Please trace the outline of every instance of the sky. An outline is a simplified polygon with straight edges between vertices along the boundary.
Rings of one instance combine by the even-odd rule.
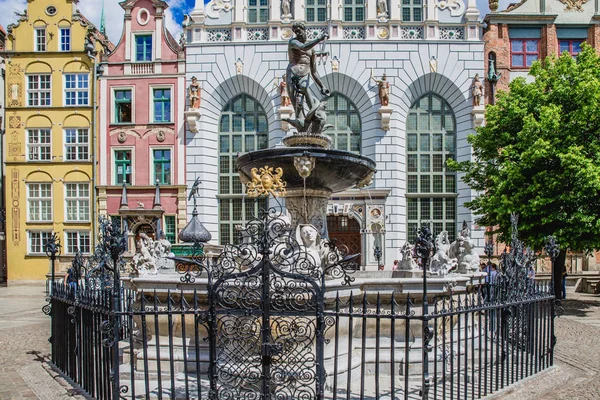
[[[100,26],[100,19],[102,4],[104,3],[106,26],[108,36],[111,41],[116,44],[120,39],[123,23],[123,17],[124,11],[119,5],[119,0],[79,0],[78,7],[81,12],[98,27]],[[181,31],[181,22],[184,14],[190,13],[195,4],[195,0],[165,0],[170,5],[166,12],[166,26],[176,39],[178,38]],[[17,11],[21,12],[27,8],[27,0],[0,0],[0,9],[4,10],[0,15],[0,24],[6,29],[8,24],[16,22],[17,18],[13,13]],[[476,0],[479,9],[482,16],[489,12],[488,0]],[[500,0],[500,10],[506,8],[509,3],[517,2],[519,0]],[[31,2],[31,6],[35,6],[35,0]],[[463,0],[466,4],[468,0]]]

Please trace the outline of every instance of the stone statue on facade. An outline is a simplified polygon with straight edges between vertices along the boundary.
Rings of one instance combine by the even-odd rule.
[[[295,119],[283,119],[303,133],[320,134],[325,127],[326,114],[322,102],[315,98],[309,89],[311,76],[323,96],[329,96],[330,92],[324,85],[317,73],[316,64],[316,54],[314,47],[328,38],[328,34],[324,33],[319,38],[308,41],[305,25],[301,22],[294,22],[291,28],[296,36],[289,41],[288,48],[289,63],[286,72],[286,80],[289,97],[295,113]]]
[[[388,5],[387,0],[377,0],[377,16],[380,18],[387,18],[388,16]]]
[[[429,58],[429,62],[430,72],[432,73],[436,73],[437,71],[437,60],[435,56],[431,56],[430,60]]]
[[[287,88],[286,76],[284,73],[281,83],[279,84],[279,88],[281,99],[281,106],[286,107],[291,105],[291,103]]]
[[[197,80],[197,78],[193,76],[191,79],[192,83],[188,86],[188,95],[190,103],[190,109],[200,109],[201,93],[201,89],[200,85]]]
[[[388,80],[387,82],[387,76],[385,72],[379,80],[372,76],[370,77],[378,84],[378,94],[380,101],[381,106],[389,106],[389,101],[390,85]]]
[[[291,0],[282,0],[281,5],[282,18],[287,19],[291,18]]]
[[[478,271],[480,263],[480,258],[475,249],[475,245],[473,241],[470,237],[470,231],[465,221],[462,228],[462,229],[456,240],[451,244],[447,254],[451,258],[456,258],[458,261],[458,266],[457,273],[469,273]]]
[[[436,250],[431,260],[430,269],[430,273],[443,276],[457,268],[458,262],[457,258],[451,258],[448,254],[451,245],[449,240],[447,231],[442,231],[435,239]]]
[[[472,94],[473,96],[473,105],[477,107],[481,105],[481,99],[483,95],[483,85],[481,81],[480,82],[479,74],[476,74],[474,78]]]

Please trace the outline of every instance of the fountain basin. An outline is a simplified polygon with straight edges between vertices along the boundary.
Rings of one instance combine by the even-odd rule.
[[[280,167],[283,171],[283,179],[286,183],[287,197],[302,196],[306,186],[306,196],[326,196],[358,186],[369,184],[371,176],[376,172],[376,163],[367,157],[344,151],[311,147],[279,147],[246,153],[238,158],[236,165],[242,183],[249,183],[252,179],[251,171],[254,167],[258,169],[267,165],[274,168]],[[315,167],[307,178],[305,183],[294,166],[294,158],[304,156],[315,157]]]

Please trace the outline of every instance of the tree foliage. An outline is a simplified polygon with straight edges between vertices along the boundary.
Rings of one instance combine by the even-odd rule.
[[[486,125],[478,129],[478,134],[468,136],[474,152],[474,161],[451,163],[451,167],[464,173],[463,181],[480,194],[466,205],[477,214],[479,224],[494,227],[504,242],[510,235],[510,213],[519,214],[519,234],[528,245],[541,249],[547,235],[555,235],[562,248],[577,250],[600,249],[600,58],[592,47],[586,46],[576,59],[565,53],[558,58],[549,56],[544,62],[535,62],[530,71],[535,80],[528,84],[524,78],[518,78],[510,83],[510,91],[498,93],[496,104],[487,106]]]

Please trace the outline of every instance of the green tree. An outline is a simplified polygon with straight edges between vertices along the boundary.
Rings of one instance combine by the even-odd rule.
[[[463,181],[480,194],[466,206],[478,214],[478,224],[494,227],[503,242],[507,242],[510,237],[510,215],[515,212],[519,217],[519,235],[527,245],[537,249],[542,248],[548,235],[555,235],[562,249],[589,250],[600,248],[600,58],[592,47],[586,46],[576,59],[565,53],[558,58],[549,56],[544,62],[535,62],[530,71],[534,81],[528,84],[523,77],[510,82],[510,91],[498,93],[496,104],[487,106],[485,125],[467,139],[473,148],[473,161],[449,163],[451,167],[464,173]]]

